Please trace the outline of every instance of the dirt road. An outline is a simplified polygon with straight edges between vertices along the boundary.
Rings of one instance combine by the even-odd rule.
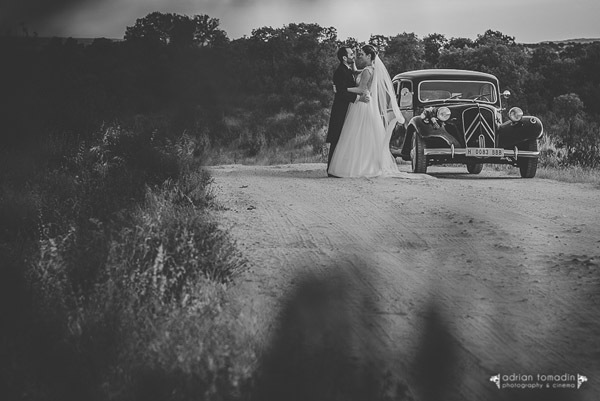
[[[523,179],[487,168],[476,177],[457,167],[430,168],[429,175],[407,174],[400,178],[348,179],[326,178],[323,163],[276,166],[212,166],[216,197],[225,208],[220,215],[252,266],[235,292],[243,306],[247,327],[262,339],[265,351],[285,342],[295,342],[302,352],[321,354],[335,348],[352,364],[370,366],[390,376],[397,399],[438,400],[539,399],[600,400],[600,188],[541,179]],[[588,378],[579,388],[551,389],[558,386],[571,387],[578,374]],[[537,385],[547,389],[544,398],[535,398]],[[500,374],[500,390],[489,378]]]

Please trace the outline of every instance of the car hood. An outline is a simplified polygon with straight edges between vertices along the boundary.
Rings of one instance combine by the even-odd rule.
[[[423,104],[424,108],[432,107],[436,108],[443,107],[448,107],[452,111],[456,110],[457,111],[462,110],[473,107],[477,107],[495,110],[499,107],[498,105],[489,103],[464,101],[448,101],[444,102],[442,101],[440,102],[434,102]]]

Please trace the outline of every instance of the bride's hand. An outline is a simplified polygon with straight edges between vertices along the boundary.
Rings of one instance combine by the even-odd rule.
[[[368,91],[361,94],[360,93],[359,100],[360,102],[369,103],[371,99],[370,93]]]

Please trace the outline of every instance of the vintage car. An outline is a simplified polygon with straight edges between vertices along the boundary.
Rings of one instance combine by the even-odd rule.
[[[390,144],[393,155],[411,161],[413,173],[426,173],[428,166],[438,164],[465,164],[468,172],[472,174],[480,173],[485,163],[508,164],[518,167],[522,178],[533,178],[536,173],[539,154],[537,141],[543,136],[543,125],[539,118],[523,115],[521,108],[513,107],[507,113],[508,121],[503,122],[502,100],[511,96],[509,91],[500,92],[498,79],[493,75],[476,71],[441,69],[432,69],[405,72],[397,75],[392,79],[399,106],[406,122],[395,126]]]

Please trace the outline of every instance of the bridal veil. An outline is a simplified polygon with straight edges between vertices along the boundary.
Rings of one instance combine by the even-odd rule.
[[[373,63],[374,71],[373,81],[371,87],[371,94],[373,102],[373,107],[377,107],[376,111],[381,118],[382,123],[385,129],[385,134],[382,145],[382,172],[384,175],[399,172],[395,160],[391,154],[389,147],[392,134],[396,124],[402,124],[406,121],[401,113],[396,101],[396,96],[390,76],[386,68],[377,54]]]

